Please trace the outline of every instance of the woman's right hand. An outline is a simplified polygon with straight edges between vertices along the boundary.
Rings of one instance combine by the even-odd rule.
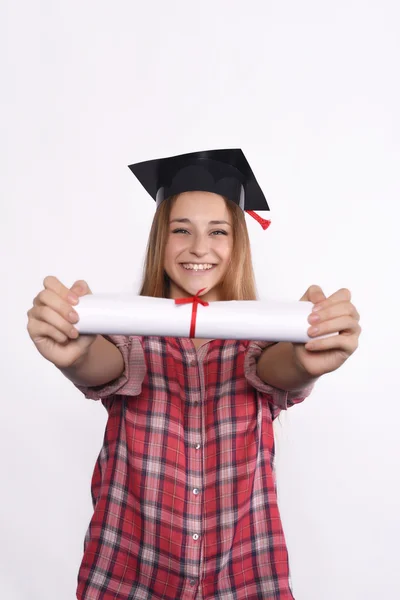
[[[30,336],[41,355],[60,368],[67,368],[84,358],[98,335],[81,335],[73,325],[78,321],[78,316],[73,306],[79,303],[79,297],[91,293],[88,284],[83,280],[76,281],[70,289],[64,286],[56,277],[49,276],[44,279],[44,287],[34,299],[32,308],[27,311],[28,323],[27,328]]]

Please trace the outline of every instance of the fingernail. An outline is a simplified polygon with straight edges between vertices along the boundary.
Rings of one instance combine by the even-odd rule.
[[[315,334],[319,332],[319,328],[317,327],[313,327],[311,328],[310,328],[308,333],[310,334],[308,335],[312,335]]]
[[[77,296],[74,294],[70,293],[67,298],[70,303],[73,304],[77,304],[79,300],[78,296]]]
[[[315,304],[312,310],[312,312],[314,312],[318,311],[322,309],[322,306],[320,304],[316,304],[316,306]]]
[[[310,315],[308,320],[309,320],[310,323],[314,323],[319,321],[320,320],[320,316],[319,315],[314,313]]]
[[[79,319],[79,318],[78,314],[74,311],[71,311],[69,314],[69,318],[72,323],[77,323]]]

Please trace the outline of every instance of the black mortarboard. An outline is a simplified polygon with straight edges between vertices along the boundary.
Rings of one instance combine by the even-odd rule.
[[[165,158],[151,160],[129,165],[130,169],[158,205],[167,197],[188,191],[209,191],[227,197],[260,222],[265,230],[270,223],[256,214],[253,210],[270,210],[267,201],[244,154],[241,149],[219,149],[191,153]]]

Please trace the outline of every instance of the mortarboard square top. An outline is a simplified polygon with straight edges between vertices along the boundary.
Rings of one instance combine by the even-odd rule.
[[[241,149],[217,149],[190,153],[166,158],[151,160],[129,165],[132,172],[158,205],[167,197],[188,191],[206,191],[218,194],[226,197],[237,204],[245,211],[264,210],[270,210],[267,201],[244,154]]]

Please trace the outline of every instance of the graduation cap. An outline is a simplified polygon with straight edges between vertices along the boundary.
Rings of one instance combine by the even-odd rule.
[[[142,162],[129,165],[131,171],[159,206],[164,199],[187,191],[207,191],[226,197],[237,204],[260,223],[263,229],[267,229],[271,221],[264,219],[253,211],[258,210],[270,210],[267,201],[244,154],[241,149],[219,149],[196,152]]]

